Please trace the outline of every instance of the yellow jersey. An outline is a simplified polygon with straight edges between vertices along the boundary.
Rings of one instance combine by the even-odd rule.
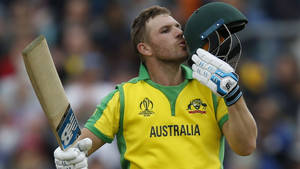
[[[139,76],[125,83],[121,84],[103,100],[94,113],[84,126],[104,141],[110,143],[116,134],[121,158],[122,169],[219,169],[223,168],[223,160],[225,144],[224,137],[221,130],[223,125],[228,119],[227,107],[223,99],[214,95],[210,89],[192,78],[192,70],[186,66],[182,65],[185,78],[184,82],[177,86],[163,86],[151,81],[148,73],[146,67],[142,64],[140,68]]]

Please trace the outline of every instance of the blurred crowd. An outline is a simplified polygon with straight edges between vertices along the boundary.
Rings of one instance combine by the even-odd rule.
[[[0,169],[54,169],[53,151],[58,146],[48,124],[44,114],[34,93],[27,75],[21,55],[22,49],[41,33],[47,38],[48,44],[58,72],[64,86],[68,98],[82,127],[103,97],[111,91],[119,83],[137,76],[139,64],[139,60],[133,51],[130,40],[130,25],[135,16],[144,8],[156,4],[164,6],[170,9],[174,17],[183,25],[194,10],[212,0],[0,0]],[[257,122],[258,130],[257,150],[249,157],[241,157],[236,155],[227,147],[224,164],[227,169],[300,169],[300,31],[300,0],[221,0],[233,5],[242,11],[249,20],[247,27],[242,31],[238,33],[243,45],[243,53],[237,70],[239,74],[246,101]],[[120,169],[118,150],[115,141],[111,144],[107,144],[89,158],[89,169]]]

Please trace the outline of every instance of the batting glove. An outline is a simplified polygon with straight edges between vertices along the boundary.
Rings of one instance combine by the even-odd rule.
[[[87,153],[90,148],[91,148],[92,144],[92,143],[91,139],[87,138],[86,138],[79,141],[78,142],[75,146],[70,148],[65,151],[61,150],[61,148],[59,147],[54,151],[54,155],[56,167],[58,169],[88,169],[88,164]]]
[[[192,66],[193,73],[193,77],[203,84],[210,88],[214,93],[224,98],[227,106],[230,106],[237,102],[242,95],[242,93],[238,84],[238,80],[239,80],[238,76],[230,65],[223,61],[219,59],[210,53],[200,48],[196,52],[192,57],[194,63]]]

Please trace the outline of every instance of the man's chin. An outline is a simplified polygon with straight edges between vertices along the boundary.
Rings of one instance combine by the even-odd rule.
[[[183,62],[185,62],[188,58],[188,53],[187,52],[183,54],[182,57],[181,57],[177,60],[182,63]]]
[[[184,61],[188,59],[189,55],[186,49],[185,51],[184,49],[183,54]]]
[[[185,62],[188,58],[188,55],[181,55],[181,57],[178,57],[175,59],[176,58],[168,59],[163,60],[170,63],[175,63],[180,65],[181,64]]]

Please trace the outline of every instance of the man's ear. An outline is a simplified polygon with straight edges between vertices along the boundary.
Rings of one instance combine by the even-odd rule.
[[[137,48],[139,52],[140,53],[145,56],[149,56],[152,55],[152,49],[151,48],[148,44],[141,42],[138,44],[137,43]]]

